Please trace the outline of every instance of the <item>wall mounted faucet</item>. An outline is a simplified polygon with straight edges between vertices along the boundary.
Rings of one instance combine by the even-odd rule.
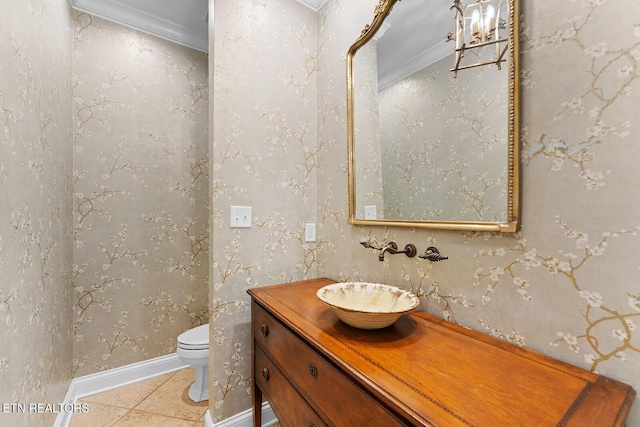
[[[379,261],[384,261],[384,257],[385,253],[393,254],[404,253],[408,257],[415,257],[417,253],[416,247],[412,244],[407,244],[403,250],[398,250],[398,245],[394,242],[390,242],[383,247],[378,247],[373,245],[368,241],[359,242],[366,248],[369,248],[381,251],[380,252],[379,257]]]
[[[436,262],[448,259],[448,256],[441,255],[438,249],[434,247],[428,247],[424,253],[419,255],[419,258],[425,259],[429,260],[433,262]]]
[[[384,262],[384,254],[387,253],[394,254],[403,253],[410,258],[415,257],[417,251],[416,247],[412,244],[407,244],[403,250],[398,250],[397,244],[395,242],[391,242],[382,249],[379,255],[379,260]]]

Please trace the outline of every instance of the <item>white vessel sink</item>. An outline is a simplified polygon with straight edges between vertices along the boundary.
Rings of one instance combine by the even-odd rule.
[[[362,282],[343,282],[325,286],[317,291],[318,298],[332,308],[339,319],[351,326],[361,329],[380,329],[391,325],[403,314],[415,310],[419,304],[419,300],[414,294],[396,287],[382,284]]]

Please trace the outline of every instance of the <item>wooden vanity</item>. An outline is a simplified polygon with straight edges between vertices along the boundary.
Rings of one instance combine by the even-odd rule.
[[[369,331],[352,328],[339,320],[330,308],[317,299],[316,290],[335,281],[328,279],[315,279],[248,290],[252,300],[252,386],[254,427],[261,426],[261,405],[264,397],[268,401],[283,427],[330,426],[366,427],[417,426],[522,426],[526,427],[563,426],[623,426],[636,392],[630,386],[443,320],[422,312],[402,316],[395,324],[385,329]]]

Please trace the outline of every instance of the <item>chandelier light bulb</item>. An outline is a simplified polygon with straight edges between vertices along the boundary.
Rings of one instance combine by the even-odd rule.
[[[482,38],[481,36],[480,19],[480,12],[476,9],[472,12],[470,27],[471,31],[471,35],[470,44],[474,44],[480,42]]]
[[[493,6],[489,5],[485,11],[484,24],[484,29],[486,40],[490,40],[495,30],[496,25],[495,20],[495,10]]]

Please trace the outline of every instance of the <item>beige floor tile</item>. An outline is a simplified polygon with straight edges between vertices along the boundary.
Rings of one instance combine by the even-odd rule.
[[[75,413],[72,417],[69,427],[109,427],[113,426],[122,427],[138,426],[151,427],[159,426],[178,427],[204,427],[205,414],[208,407],[208,401],[197,403],[192,402],[188,397],[188,389],[193,381],[195,374],[195,368],[188,368],[176,372],[153,378],[105,392],[83,398],[79,402],[89,404],[89,411],[85,413]]]
[[[111,426],[128,412],[129,409],[89,402],[81,400],[77,403],[87,403],[88,407],[88,412],[75,412],[72,416],[68,427],[84,427],[88,426],[93,427],[106,427]]]
[[[190,385],[194,381],[196,368],[194,367],[190,367],[175,372],[173,379],[174,381],[183,383],[186,385]]]
[[[206,411],[208,407],[208,401],[196,403],[190,400],[188,396],[188,389],[195,378],[193,368],[179,371],[135,407],[136,410],[178,418],[187,419],[193,422],[198,421]]]
[[[170,373],[134,383],[111,390],[83,398],[84,401],[117,406],[123,408],[133,408],[150,394],[175,375],[175,373]]]
[[[189,427],[193,427],[193,421],[144,412],[135,410],[131,410],[123,417],[114,424],[113,427]]]

